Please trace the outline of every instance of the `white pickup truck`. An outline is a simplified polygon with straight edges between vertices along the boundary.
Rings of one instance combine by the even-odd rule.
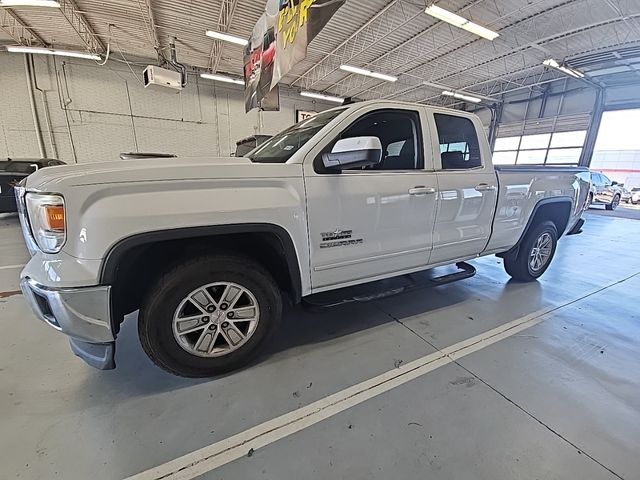
[[[319,294],[456,263],[495,253],[503,257],[507,272],[518,281],[533,281],[543,274],[553,258],[559,237],[579,232],[590,186],[579,168],[494,168],[481,121],[470,113],[427,106],[375,100],[332,109],[287,129],[242,158],[150,159],[56,167],[37,171],[16,189],[23,233],[32,258],[21,274],[22,292],[39,318],[69,336],[73,351],[91,365],[104,369],[115,368],[115,342],[125,315],[137,311],[139,338],[149,357],[162,368],[183,376],[212,376],[246,365],[277,327],[285,298],[295,304]]]

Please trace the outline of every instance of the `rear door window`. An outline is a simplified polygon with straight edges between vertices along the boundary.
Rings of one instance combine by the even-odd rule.
[[[482,168],[482,161],[479,141],[475,127],[473,123],[470,119],[453,115],[441,114],[434,114],[438,133],[442,164],[442,170],[462,170]]]

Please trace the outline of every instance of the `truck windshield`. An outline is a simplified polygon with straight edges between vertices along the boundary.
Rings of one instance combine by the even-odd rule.
[[[319,114],[309,119],[305,120],[282,132],[276,135],[262,145],[247,154],[246,157],[257,163],[285,163],[317,133],[334,119],[346,110],[346,108],[339,108],[324,112]]]

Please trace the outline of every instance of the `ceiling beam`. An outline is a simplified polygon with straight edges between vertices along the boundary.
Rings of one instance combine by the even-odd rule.
[[[73,0],[58,0],[60,4],[59,10],[89,51],[99,53],[106,52],[106,47],[82,13],[81,13]]]
[[[228,32],[237,6],[238,0],[222,0],[222,2],[216,27],[218,32]],[[210,53],[208,65],[209,69],[215,73],[218,69],[222,54],[223,46],[222,42],[219,40],[214,40]]]
[[[0,8],[0,28],[15,40],[19,45],[40,45],[45,46],[48,44],[10,8]]]
[[[405,15],[402,0],[394,0],[388,4],[330,52],[320,61],[308,69],[291,83],[292,86],[302,81],[301,85],[306,89],[310,89],[318,82],[337,70],[341,64],[349,63],[349,59],[354,57],[357,49],[360,53],[365,49],[371,46],[373,38],[376,42],[400,27],[394,20]],[[414,14],[410,20],[415,19],[418,15]]]
[[[611,12],[597,8],[601,0],[572,0],[528,17],[500,30],[501,37],[489,45],[487,49],[480,44],[476,46],[469,44],[406,70],[397,85],[388,85],[384,81],[356,95],[367,94],[364,98],[386,98],[401,90],[404,96],[412,90],[424,90],[423,80],[450,85],[459,89],[467,89],[476,87],[473,77],[484,77],[480,84],[491,83],[491,87],[483,87],[482,94],[493,96],[504,88],[515,84],[512,73],[531,67],[543,70],[542,61],[549,56],[556,56],[563,60],[572,49],[570,37],[580,34],[589,45],[621,43],[631,32],[619,32],[617,27],[621,24],[621,18],[612,18]],[[638,15],[631,6],[626,9],[625,16],[632,18]],[[331,93],[341,94],[339,82]],[[533,45],[550,52],[545,54]],[[401,99],[416,97],[410,95]],[[415,101],[425,100],[424,96]]]
[[[424,42],[433,31],[444,22],[429,20],[430,24],[419,33],[388,51],[374,60],[366,62],[363,66],[359,57],[368,49],[375,45],[379,40],[387,38],[392,32],[401,31],[403,27],[416,19],[428,18],[424,11],[424,7],[411,2],[398,1],[388,5],[362,27],[318,63],[296,79],[293,83],[301,81],[300,85],[307,89],[313,89],[316,84],[326,80],[328,76],[337,71],[340,65],[346,63],[352,63],[356,66],[381,72],[394,74],[412,60],[424,53]],[[342,86],[346,84],[362,86],[370,83],[371,79],[356,75],[349,74],[337,82]],[[460,14],[487,0],[473,0],[455,12]],[[341,96],[356,96],[347,91],[341,91]],[[429,44],[437,45],[435,40]]]
[[[468,61],[469,57],[484,62],[498,53],[503,56],[505,52],[514,53],[514,44],[518,51],[525,51],[533,45],[536,37],[545,26],[539,27],[539,18],[551,15],[554,11],[583,0],[564,0],[563,2],[542,11],[534,11],[535,3],[502,13],[499,19],[503,21],[510,20],[510,24],[500,29],[500,37],[491,43],[478,37],[460,44],[461,34],[456,30],[441,22],[435,26],[441,25],[445,28],[433,33],[429,28],[408,42],[410,47],[406,50],[401,48],[389,58],[385,55],[374,61],[371,69],[384,68],[378,65],[383,59],[385,64],[390,63],[392,71],[398,71],[408,77],[413,75],[415,79],[428,79],[436,82],[437,72],[443,70],[466,71],[467,65],[463,58]],[[395,88],[382,82],[369,79],[359,84],[351,84],[342,80],[334,86],[335,95],[358,97],[367,92],[373,91],[382,96],[393,95],[400,83]],[[445,33],[449,35],[450,40],[444,43],[440,40]],[[413,82],[413,88],[421,88],[421,81]],[[425,42],[431,47],[425,49]],[[526,49],[522,42],[527,42]],[[474,6],[480,3],[474,1]],[[420,38],[427,33],[426,38]],[[464,88],[460,84],[457,88]]]

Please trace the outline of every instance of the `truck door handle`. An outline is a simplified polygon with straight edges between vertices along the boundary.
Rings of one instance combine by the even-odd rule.
[[[483,192],[496,191],[497,189],[497,187],[492,185],[486,184],[482,183],[484,184],[480,184],[475,187],[475,190],[479,192]]]
[[[422,196],[431,194],[435,194],[437,191],[435,188],[431,187],[419,186],[417,186],[409,190],[409,195],[416,196]]]

